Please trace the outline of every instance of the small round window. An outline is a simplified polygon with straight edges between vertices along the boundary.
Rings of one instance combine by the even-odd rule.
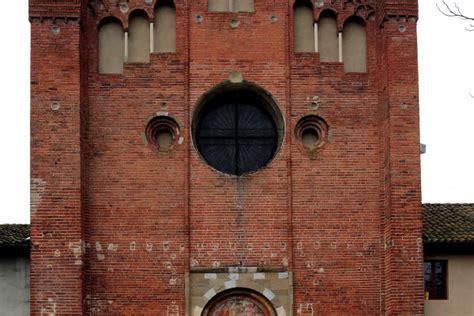
[[[282,119],[277,108],[257,92],[252,90],[240,89],[220,93],[203,104],[195,116],[193,133],[195,144],[199,152],[206,162],[218,171],[238,176],[255,171],[268,164],[274,157],[281,142]]]

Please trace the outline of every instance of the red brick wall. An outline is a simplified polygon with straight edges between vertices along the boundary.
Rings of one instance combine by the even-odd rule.
[[[190,174],[191,178],[190,198],[191,246],[191,258],[197,260],[196,267],[223,266],[255,266],[263,264],[274,266],[281,265],[284,258],[288,258],[288,247],[280,244],[288,245],[288,189],[287,166],[288,146],[285,142],[277,156],[266,168],[253,174],[238,178],[218,173],[209,168],[199,156],[195,149],[191,148]],[[284,18],[287,9],[286,4],[274,4],[271,12],[267,10],[268,3],[256,1],[255,12],[246,14],[228,13],[207,13],[205,2],[191,6],[191,12],[201,12],[204,20],[199,24],[191,22],[190,41],[190,107],[194,107],[201,95],[227,79],[232,70],[241,72],[246,80],[254,83],[271,92],[281,111],[286,113],[288,105],[287,33],[288,26]],[[235,29],[230,26],[230,19],[237,19],[240,25]],[[270,18],[271,13],[280,19],[275,23],[271,23]],[[245,46],[241,41],[245,37]]]
[[[319,63],[318,57],[311,54],[298,54],[291,58],[291,118],[293,128],[299,118],[310,113],[314,113],[324,118],[330,126],[332,137],[322,150],[316,152],[314,159],[310,159],[306,149],[298,142],[293,141],[291,147],[291,157],[293,227],[295,247],[293,257],[295,306],[303,311],[326,315],[358,314],[363,315],[374,315],[380,313],[382,302],[380,293],[384,274],[380,269],[382,250],[381,240],[379,163],[380,159],[379,121],[376,56],[376,38],[377,26],[370,21],[367,28],[368,74],[344,73],[342,63]],[[311,111],[308,97],[320,96],[320,106],[316,112]]]
[[[93,314],[113,313],[129,314],[136,313],[138,306],[142,312],[167,311],[169,305],[176,304],[183,312],[185,299],[185,273],[188,269],[187,211],[188,207],[188,147],[189,143],[186,105],[188,101],[187,35],[187,7],[177,2],[177,54],[151,54],[150,63],[125,65],[123,75],[101,75],[97,73],[97,19],[90,18],[85,21],[86,39],[88,46],[89,75],[87,85],[89,108],[84,122],[88,127],[86,138],[85,159],[87,178],[85,203],[86,265],[85,293],[87,309]],[[168,112],[181,123],[181,132],[185,138],[184,145],[177,145],[168,153],[159,153],[143,142],[142,134],[150,117],[159,111]],[[167,109],[162,108],[162,102],[167,102]]]
[[[415,22],[395,19],[385,14],[384,3],[379,1],[361,13],[367,17],[367,74],[345,74],[341,63],[320,63],[317,53],[295,54],[292,49],[293,31],[292,1],[256,1],[254,13],[208,13],[206,1],[175,1],[177,16],[177,54],[152,54],[149,63],[129,63],[121,75],[101,75],[97,73],[97,25],[101,18],[114,14],[126,24],[126,17],[116,5],[84,7],[81,17],[82,30],[76,22],[55,21],[61,28],[60,35],[52,35],[52,19],[38,19],[44,3],[31,2],[32,38],[32,178],[46,187],[39,205],[32,215],[32,314],[51,309],[58,314],[117,314],[184,315],[186,308],[186,276],[191,269],[234,266],[287,267],[294,275],[294,314],[299,315],[321,314],[328,315],[423,314],[423,308],[418,120],[417,64]],[[192,144],[190,120],[201,96],[227,79],[232,71],[239,71],[246,80],[271,93],[285,119],[285,139],[274,160],[262,170],[237,178],[216,172],[203,161]],[[179,122],[185,143],[175,144],[169,153],[158,152],[142,140],[148,119],[159,111],[167,112]],[[330,125],[330,140],[312,156],[296,139],[293,131],[299,119],[307,114],[318,114]],[[338,26],[354,12],[354,7],[337,2]],[[141,1],[129,0],[129,12],[138,6],[152,14],[152,7]],[[319,96],[321,101],[317,111],[310,108],[312,96]],[[50,101],[60,101],[61,107],[57,112],[50,109]],[[85,253],[74,251],[76,243],[84,246]],[[240,21],[237,29],[229,26],[232,19]],[[399,32],[399,24],[406,24],[407,31]],[[199,24],[196,15],[203,16]]]
[[[80,97],[80,56],[79,52],[80,40],[79,24],[75,21],[58,21],[55,26],[59,27],[59,34],[52,33],[52,20],[40,21],[34,18],[31,24],[31,62],[32,66],[31,77],[31,174],[32,194],[31,225],[32,250],[31,273],[31,313],[36,314],[58,311],[63,314],[80,314],[82,310],[83,263],[82,252],[82,220],[81,182]],[[58,102],[60,108],[56,111],[52,110],[52,102]]]
[[[386,23],[381,31],[382,53],[382,62],[388,65],[382,84],[383,94],[382,98],[387,116],[384,120],[385,127],[388,134],[388,147],[385,152],[386,166],[386,176],[389,180],[389,190],[386,194],[387,201],[385,218],[388,228],[385,233],[386,245],[386,285],[387,313],[394,314],[409,314],[415,310],[419,312],[423,311],[423,301],[416,299],[423,290],[422,271],[422,241],[420,232],[422,228],[421,197],[420,186],[419,117],[416,34],[416,24],[414,19],[398,21],[392,19]],[[407,28],[404,32],[400,32],[400,24]]]

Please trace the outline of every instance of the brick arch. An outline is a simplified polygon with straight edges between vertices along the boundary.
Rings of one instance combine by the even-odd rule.
[[[312,9],[312,11],[314,7],[312,1],[308,0],[295,0],[293,6],[294,7],[302,5],[302,6],[306,6]]]
[[[128,22],[129,23],[131,17],[132,17],[135,15],[141,15],[139,14],[146,15],[146,16],[148,20],[152,21],[152,13],[151,15],[148,9],[146,8],[142,6],[143,7],[135,7],[132,9],[130,9],[126,16],[126,19]]]
[[[125,24],[123,18],[113,15],[108,15],[101,18],[100,19],[97,24],[97,28],[99,31],[101,27],[108,23],[113,23],[111,22],[119,23],[125,30]]]
[[[176,5],[174,0],[157,0],[153,5],[154,9],[157,10],[155,9],[159,6],[173,6],[171,7],[176,8]]]
[[[337,19],[339,15],[339,12],[335,9],[331,7],[326,7],[321,9],[320,9],[316,15],[316,21],[319,21],[320,18],[326,16],[332,16]]]
[[[349,23],[357,23],[364,27],[365,29],[367,26],[367,22],[365,18],[357,15],[350,15],[352,16],[348,16],[343,22],[343,26],[345,26]]]

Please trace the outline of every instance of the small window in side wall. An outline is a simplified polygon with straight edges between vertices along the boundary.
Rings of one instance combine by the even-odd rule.
[[[345,72],[367,72],[366,49],[366,31],[364,23],[360,18],[351,18],[344,24],[343,35],[343,39],[342,43],[343,53],[342,53]]]
[[[254,12],[254,0],[208,0],[208,11],[211,12]]]
[[[296,1],[294,8],[294,51],[298,53],[301,52],[315,52],[314,24],[313,8],[311,2],[307,1]]]
[[[155,10],[154,29],[154,47],[153,51],[160,53],[172,53],[176,52],[176,12],[175,7],[172,1],[159,1],[157,6]]]
[[[425,299],[435,300],[438,299],[447,299],[447,260],[424,260],[424,273],[425,295]]]
[[[123,72],[124,54],[125,56],[124,47],[124,33],[122,25],[117,19],[109,18],[102,22],[99,28],[99,37],[98,60],[98,69],[100,74],[119,74]]]

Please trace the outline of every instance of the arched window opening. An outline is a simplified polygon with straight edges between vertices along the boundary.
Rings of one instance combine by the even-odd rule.
[[[366,31],[364,23],[361,19],[357,18],[351,18],[345,23],[343,31],[343,39],[342,43],[343,49],[343,56],[344,68],[345,72],[367,72],[366,49]]]
[[[172,53],[176,51],[176,12],[175,7],[172,1],[159,1],[158,5],[155,10],[154,29],[154,47],[153,51],[160,53]]]
[[[98,65],[98,69],[100,74],[117,74],[123,72],[124,54],[124,33],[122,25],[117,19],[109,18],[102,22],[99,28],[99,42]]]
[[[149,62],[150,44],[150,25],[147,14],[143,11],[137,10],[132,13],[129,22],[128,49],[128,62]]]
[[[326,10],[321,13],[318,23],[318,44],[321,62],[338,62],[339,58],[339,50],[338,37],[337,22],[336,15],[331,10]]]
[[[313,8],[311,3],[306,1],[296,1],[294,8],[294,52],[315,52],[314,31],[314,25]]]

